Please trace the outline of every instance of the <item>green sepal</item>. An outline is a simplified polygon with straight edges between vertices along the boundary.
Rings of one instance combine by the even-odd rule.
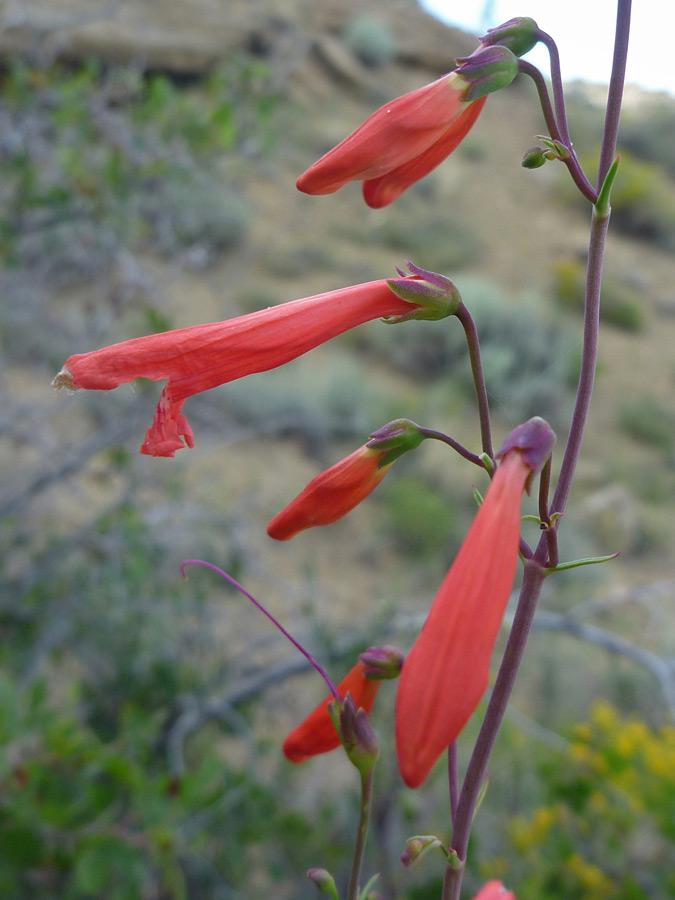
[[[489,454],[483,452],[478,456],[488,474],[491,475],[495,472],[495,466],[493,461]]]
[[[615,559],[620,555],[620,551],[613,554],[599,557],[579,559],[559,564],[546,570],[547,575],[584,566],[593,565],[607,562]]]
[[[536,135],[535,137],[543,143],[550,153],[552,155],[547,155],[548,159],[556,158],[560,160],[565,160],[570,158],[571,154],[569,149],[561,142],[544,135]]]
[[[464,867],[464,863],[459,856],[456,850],[452,849],[447,853],[446,858],[447,863],[450,868],[456,871],[461,871]]]
[[[598,198],[594,206],[594,214],[596,218],[601,219],[609,217],[611,211],[610,196],[617,172],[621,156],[617,156],[608,171],[599,193]]]
[[[368,900],[368,896],[370,891],[372,887],[379,877],[379,873],[377,873],[371,877],[362,890],[358,896],[358,900]]]
[[[489,45],[500,45],[506,47],[516,56],[522,56],[534,47],[540,40],[540,33],[536,21],[529,17],[515,17],[496,27],[487,30],[487,34],[479,38],[482,44]]]

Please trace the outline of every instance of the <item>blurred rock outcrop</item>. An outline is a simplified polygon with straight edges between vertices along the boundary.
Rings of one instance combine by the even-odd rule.
[[[349,23],[366,12],[394,35],[397,62],[441,73],[447,70],[455,57],[473,49],[473,41],[464,34],[441,24],[426,13],[412,0],[375,0],[366,7],[358,0],[148,0],[8,0],[0,10],[0,57],[6,58],[18,53],[28,56],[32,62],[49,62],[55,59],[80,59],[92,56],[111,62],[132,62],[144,68],[194,75],[210,69],[240,47],[276,61],[284,72],[302,65],[310,55],[322,60],[325,65],[358,82],[367,66],[345,53],[339,40]]]

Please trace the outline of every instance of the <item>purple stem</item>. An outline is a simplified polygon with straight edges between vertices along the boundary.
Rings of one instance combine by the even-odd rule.
[[[457,745],[455,740],[448,748],[448,774],[449,788],[451,819],[453,827],[456,819],[459,796],[458,766]]]
[[[480,347],[475,323],[464,303],[460,302],[459,308],[455,314],[463,327],[467,341],[473,380],[476,392],[481,434],[482,450],[494,461],[494,453],[492,445],[489,405],[487,392],[481,360]]]
[[[581,192],[591,203],[595,203],[597,199],[597,192],[587,178],[582,168],[570,141],[563,136],[563,131],[559,127],[551,106],[548,90],[544,79],[540,71],[536,67],[520,59],[519,64],[520,73],[530,76],[535,84],[546,124],[551,138],[564,146],[570,155],[561,160],[567,167],[573,180]]]
[[[461,861],[465,862],[472,820],[480,790],[487,772],[487,767],[518,671],[546,573],[544,561],[550,551],[550,536],[542,535],[534,558],[525,562],[523,582],[514,621],[492,694],[468,767],[460,795],[453,830],[453,848]],[[569,495],[591,402],[597,358],[601,277],[610,214],[600,216],[594,208],[590,234],[581,372],[568,440],[563,456],[561,471],[550,509],[551,514],[563,512]],[[615,156],[630,26],[631,0],[618,0],[614,53],[598,179],[598,191],[602,185]],[[553,44],[552,61],[552,75],[558,120],[565,136],[567,131],[557,50]],[[441,900],[459,900],[464,868],[447,866]]]
[[[549,53],[551,72],[551,79],[557,120],[560,131],[561,138],[565,144],[569,146],[571,144],[567,121],[559,53],[556,43],[551,36],[542,30],[538,30],[538,38],[547,48]]]
[[[361,872],[372,802],[374,775],[374,768],[361,776],[361,795],[359,821],[347,895],[347,900],[358,900]]]
[[[597,357],[601,279],[609,216],[600,217],[594,214],[591,227],[586,289],[584,332],[581,371],[568,440],[557,485],[551,506],[551,513],[564,511],[569,495],[589,411],[594,381]],[[631,0],[619,0],[618,5],[614,52],[598,178],[600,188],[615,156],[630,28]]]
[[[325,671],[304,647],[282,626],[278,620],[237,581],[223,570],[211,563],[200,560],[185,560],[180,567],[181,575],[186,578],[185,567],[192,565],[203,567],[216,573],[254,604],[256,608],[266,616],[275,626],[309,662],[312,666],[322,677],[337,702],[341,703],[343,699]]]
[[[451,437],[441,432],[431,429],[420,427],[419,431],[425,438],[438,440],[446,444],[456,451],[460,455],[467,460],[485,470],[484,462],[479,456],[471,452],[457,441]]]

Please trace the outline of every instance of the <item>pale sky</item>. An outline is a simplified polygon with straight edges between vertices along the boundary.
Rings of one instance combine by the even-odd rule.
[[[613,48],[616,8],[616,0],[567,0],[561,3],[550,0],[419,0],[420,4],[442,20],[476,34],[516,16],[528,16],[536,20],[540,28],[552,35],[560,52],[562,73],[565,80],[579,79],[606,84],[609,78]],[[627,81],[650,90],[665,90],[675,95],[675,53],[669,48],[667,35],[675,35],[675,3],[671,0],[633,0],[631,31],[627,72]],[[548,74],[547,53],[538,47],[525,57]]]

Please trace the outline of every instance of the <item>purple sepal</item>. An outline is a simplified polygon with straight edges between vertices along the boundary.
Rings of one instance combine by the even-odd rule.
[[[484,47],[468,57],[457,59],[458,67],[454,72],[468,84],[462,98],[464,102],[472,102],[507,86],[515,79],[519,72],[518,59],[508,48],[500,45]]]
[[[555,434],[548,423],[542,417],[534,417],[516,427],[506,438],[502,446],[496,455],[498,459],[513,449],[520,450],[525,461],[535,473],[539,471],[550,455],[556,440]]]
[[[482,45],[498,45],[506,47],[516,56],[521,56],[533,48],[539,42],[539,29],[536,22],[531,17],[515,17],[497,27],[488,29],[487,34],[479,39]]]
[[[386,680],[396,678],[400,673],[404,659],[404,654],[397,648],[391,645],[384,645],[369,648],[358,656],[365,667],[365,677],[375,680]]]

